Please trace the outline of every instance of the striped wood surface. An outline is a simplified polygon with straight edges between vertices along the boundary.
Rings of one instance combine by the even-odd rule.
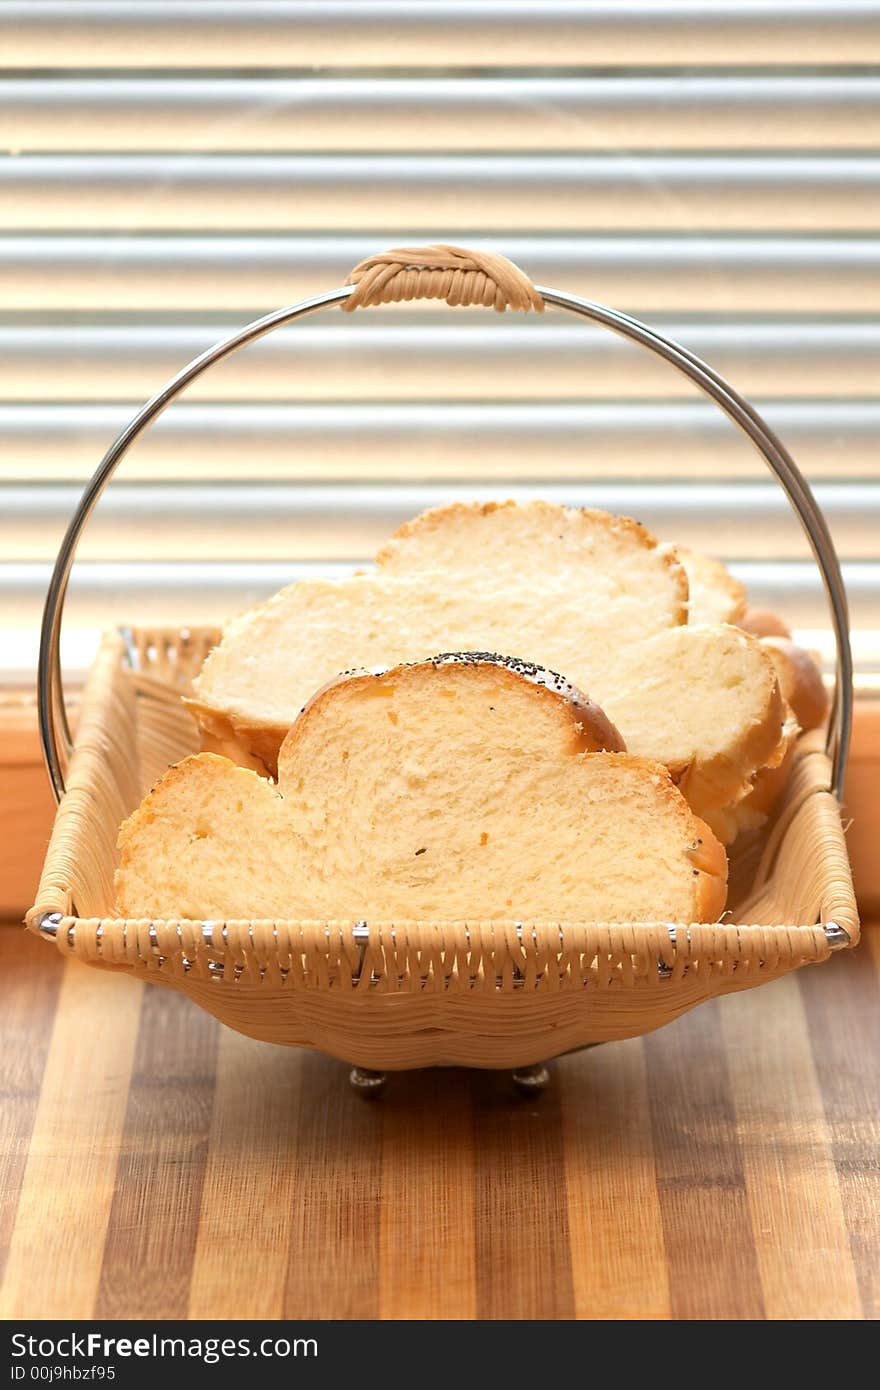
[[[766,987],[706,1005],[655,1035],[578,1054],[555,1065],[553,1088],[538,1102],[514,1099],[507,1076],[443,1071],[396,1076],[383,1102],[368,1106],[349,1093],[342,1066],[318,1055],[271,1048],[226,1031],[184,998],[63,960],[49,948],[13,927],[0,930],[6,1076],[0,1181],[7,1200],[0,1225],[3,1317],[268,1318],[874,1319],[880,1311],[880,932],[867,931],[861,949]]]

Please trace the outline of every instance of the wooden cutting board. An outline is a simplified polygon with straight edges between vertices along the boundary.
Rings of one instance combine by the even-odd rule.
[[[393,1077],[384,1099],[370,1105],[349,1092],[344,1066],[316,1054],[276,1049],[227,1032],[183,997],[61,960],[52,947],[13,928],[0,931],[0,983],[7,1090],[0,1182],[8,1198],[0,1226],[3,1317],[203,1318],[876,1319],[880,1308],[880,932],[866,931],[862,947],[768,986],[707,1004],[653,1036],[588,1051],[555,1064],[552,1087],[540,1100],[519,1100],[503,1073],[424,1072]]]

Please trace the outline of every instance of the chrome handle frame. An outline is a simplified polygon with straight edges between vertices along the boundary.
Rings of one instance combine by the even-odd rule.
[[[756,410],[710,367],[691,352],[632,317],[589,300],[541,286],[534,287],[545,303],[599,324],[656,354],[700,388],[751,441],[783,488],[799,520],[820,571],[831,614],[836,646],[835,690],[825,747],[832,759],[832,791],[840,799],[852,725],[853,671],[847,601],[840,565],[825,519],[806,481],[786,449]],[[65,777],[73,747],[63,689],[60,656],[60,630],[68,584],[80,537],[103,491],[133,443],[153,421],[210,367],[282,326],[347,300],[356,287],[346,286],[264,315],[196,357],[143,406],[110,447],[84,490],[61,544],[47,592],[42,621],[37,688],[40,735],[45,761],[57,802],[66,791]]]

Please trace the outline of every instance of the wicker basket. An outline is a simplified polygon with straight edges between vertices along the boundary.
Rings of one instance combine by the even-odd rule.
[[[49,770],[61,802],[29,926],[88,964],[179,989],[232,1028],[272,1043],[313,1046],[364,1068],[390,1070],[444,1063],[496,1068],[528,1066],[579,1047],[651,1031],[714,995],[754,986],[858,941],[858,920],[837,801],[849,727],[851,681],[845,599],[836,558],[816,503],[786,452],[753,410],[704,364],[636,322],[603,307],[536,286],[503,259],[440,247],[389,253],[357,268],[350,286],[261,320],[199,358],[148,403],[108,453],[80,504],[61,550],[45,611],[40,676],[41,726]],[[698,383],[752,439],[780,478],[808,533],[828,590],[838,644],[838,685],[828,741],[815,734],[801,737],[783,801],[766,831],[738,847],[731,864],[731,907],[723,924],[622,923],[195,921],[120,920],[112,917],[117,828],[167,766],[197,748],[197,731],[179,699],[219,634],[213,630],[124,630],[106,635],[82,700],[75,746],[69,738],[58,661],[60,617],[77,539],[100,493],[134,438],[201,372],[244,343],[330,303],[345,307],[416,297],[540,310],[548,302],[604,324],[660,354]]]

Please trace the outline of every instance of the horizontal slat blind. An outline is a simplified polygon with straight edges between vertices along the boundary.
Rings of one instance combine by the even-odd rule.
[[[362,482],[268,483],[256,487],[244,479],[206,486],[177,483],[120,483],[107,497],[92,522],[89,552],[93,559],[112,564],[123,551],[129,561],[213,561],[219,556],[233,563],[269,560],[283,564],[291,555],[315,562],[344,563],[354,557],[366,563],[390,533],[422,507],[480,498],[484,489],[467,480],[390,483],[364,492]],[[802,548],[797,527],[789,526],[786,499],[771,482],[744,483],[733,492],[724,483],[664,480],[660,482],[627,481],[515,484],[508,490],[519,499],[541,498],[635,514],[652,527],[698,549],[711,531],[715,547],[758,564],[770,551],[779,560],[800,558]],[[49,540],[59,544],[80,489],[68,485],[7,487],[8,561],[41,562]],[[874,543],[880,524],[880,498],[871,484],[820,484],[815,491],[832,528],[845,538],[841,557],[857,559]],[[145,514],[155,523],[148,531],[142,526]]]
[[[0,679],[19,678],[34,659],[33,632],[53,555],[81,485],[137,406],[188,359],[256,314],[339,284],[359,258],[388,245],[444,240],[506,251],[541,282],[643,315],[713,363],[758,404],[813,480],[847,569],[861,678],[880,671],[880,0],[633,3],[432,2],[44,3],[0,4]],[[627,344],[555,313],[531,320],[425,306],[315,319],[253,347],[207,377],[137,445],[91,524],[71,591],[66,651],[75,668],[86,663],[98,630],[109,621],[217,621],[300,573],[343,573],[365,562],[388,531],[421,507],[454,498],[539,495],[633,513],[662,534],[723,555],[749,583],[756,602],[779,608],[827,655],[828,633],[818,577],[785,501],[743,439],[681,378]]]
[[[543,401],[628,397],[661,401],[695,397],[692,385],[652,357],[601,331],[551,314],[525,325],[505,316],[463,315],[424,318],[387,312],[354,320],[315,319],[265,339],[211,371],[189,390],[186,401],[278,402],[283,400],[366,402],[386,397],[391,380],[396,401],[522,401],[538,394]],[[0,401],[6,404],[42,401],[84,403],[100,381],[101,400],[136,404],[217,338],[230,335],[239,324],[232,318],[203,323],[120,318],[82,323],[6,323],[0,326]],[[708,360],[745,392],[777,397],[870,398],[880,380],[880,322],[827,317],[823,321],[674,319],[654,314],[652,323]],[[181,455],[176,466],[185,471],[189,460]]]
[[[709,403],[625,401],[580,404],[465,403],[277,405],[223,404],[176,406],[155,423],[126,461],[124,477],[141,480],[290,479],[313,482],[339,477],[380,484],[410,478],[491,479],[496,495],[508,480],[564,478],[576,482],[589,475],[611,481],[620,476],[727,478],[732,500],[740,479],[764,477],[766,467]],[[9,459],[7,478],[85,481],[105,448],[135,411],[134,403],[122,406],[0,405],[0,443]],[[880,424],[880,400],[853,402],[758,402],[813,478],[876,480]]]
[[[240,155],[148,155],[22,155],[0,164],[0,231],[68,229],[130,231],[314,231],[328,226],[348,230],[380,225],[392,236],[458,224],[480,232],[503,227],[514,233],[534,228],[537,208],[548,226],[567,231],[657,229],[717,231],[764,229],[771,231],[872,231],[880,225],[880,158],[865,156],[628,156]]]
[[[445,66],[454,67],[619,66],[852,63],[876,61],[880,53],[874,0],[662,0],[481,0],[403,0],[334,2],[330,0],[120,0],[6,0],[0,10],[0,38],[10,67],[57,68],[228,68],[233,60],[240,67],[334,67]]]
[[[418,152],[478,151],[519,152],[705,149],[875,148],[880,134],[880,79],[875,76],[712,76],[569,77],[404,77],[248,78],[21,78],[0,80],[0,125],[10,146],[37,152],[150,151],[267,152],[413,151]]]

